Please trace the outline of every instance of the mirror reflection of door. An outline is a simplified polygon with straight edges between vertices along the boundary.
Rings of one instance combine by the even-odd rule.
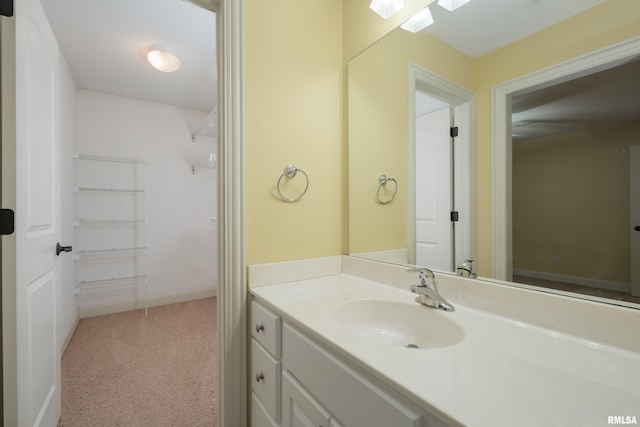
[[[407,141],[408,237],[408,263],[444,271],[452,272],[456,264],[467,259],[476,259],[471,231],[474,227],[474,186],[471,177],[475,175],[472,125],[474,94],[467,89],[432,73],[411,62],[409,68],[408,136]],[[456,127],[457,137],[450,137],[452,127]],[[453,222],[452,211],[456,212],[457,220]]]
[[[640,61],[636,60],[613,68],[512,96],[512,153],[513,263],[514,281],[578,293],[630,302],[640,303],[640,232],[634,231],[638,221],[640,181],[636,147],[640,138],[640,108],[636,95],[640,89]]]
[[[449,271],[453,270],[453,228],[450,215],[452,208],[453,193],[452,182],[452,156],[450,130],[452,119],[452,112],[449,106],[442,108],[441,102],[432,98],[426,101],[432,105],[440,107],[438,110],[418,115],[415,122],[415,171],[416,243],[416,264],[431,266],[437,269]],[[416,102],[420,102],[422,97],[418,96]]]

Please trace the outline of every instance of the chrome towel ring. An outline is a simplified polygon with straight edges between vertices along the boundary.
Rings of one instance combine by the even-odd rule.
[[[376,202],[380,204],[387,204],[394,200],[398,190],[398,183],[394,178],[388,177],[385,175],[380,175],[378,179],[379,185],[376,194]],[[392,195],[388,199],[384,200],[380,199],[380,195],[381,189],[389,182],[394,182],[394,189]]]
[[[282,200],[289,202],[294,202],[300,199],[307,192],[309,185],[309,178],[307,174],[304,170],[297,168],[294,164],[290,164],[285,167],[283,174],[278,178],[276,189],[278,194]],[[286,177],[290,179],[294,178],[299,171],[304,175],[305,179],[305,187],[303,191],[297,196],[292,198],[287,197],[282,194],[280,186],[283,178]]]

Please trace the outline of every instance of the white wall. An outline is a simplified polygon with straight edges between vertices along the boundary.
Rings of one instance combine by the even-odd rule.
[[[76,99],[77,87],[64,58],[60,52],[59,59],[59,84],[60,102],[59,106],[60,118],[59,128],[60,136],[60,244],[76,246],[74,229],[71,220],[74,216],[74,202],[73,195],[69,189],[74,185],[75,177],[75,164],[71,156],[76,144]],[[74,293],[76,285],[76,266],[72,256],[63,254],[59,257],[60,267],[60,284],[58,288],[58,334],[60,346],[64,349],[73,332],[78,316],[78,303]]]
[[[191,165],[207,159],[210,152],[215,152],[215,139],[203,138],[192,143],[191,132],[197,128],[208,113],[86,90],[77,90],[77,148],[78,152],[123,157],[148,158],[149,165],[145,167],[148,193],[147,204],[149,258],[149,298],[194,293],[217,288],[216,227],[210,219],[216,215],[216,169],[202,169],[193,175]],[[80,306],[84,307],[110,302],[121,302],[90,295],[89,291],[80,297]]]

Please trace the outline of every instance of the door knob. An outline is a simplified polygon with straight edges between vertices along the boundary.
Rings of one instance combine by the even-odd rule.
[[[72,250],[72,246],[61,246],[60,243],[57,243],[56,246],[56,255],[59,256],[61,252],[71,252]]]
[[[635,226],[634,229],[636,231],[640,231],[640,226]]]

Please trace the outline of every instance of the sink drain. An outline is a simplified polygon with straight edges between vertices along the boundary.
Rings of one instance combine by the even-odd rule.
[[[414,349],[420,348],[415,344],[408,344],[407,346],[406,344],[406,348],[416,348]]]

